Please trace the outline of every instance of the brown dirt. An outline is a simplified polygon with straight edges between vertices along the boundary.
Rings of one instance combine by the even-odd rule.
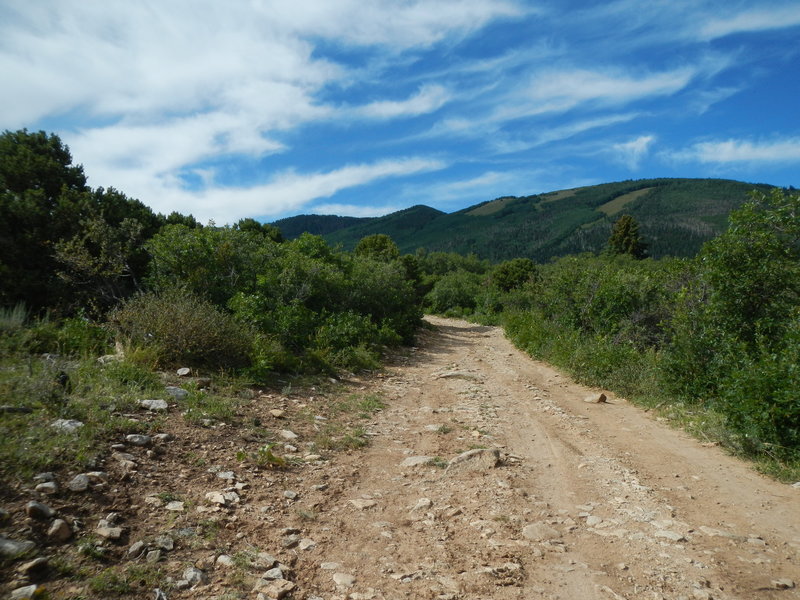
[[[254,558],[259,550],[276,556],[295,585],[294,599],[375,598],[630,600],[800,598],[800,588],[778,590],[775,581],[790,578],[800,587],[800,490],[761,477],[746,464],[664,425],[642,410],[607,392],[608,403],[588,404],[583,399],[596,391],[576,384],[553,369],[513,348],[500,329],[429,317],[436,329],[422,333],[417,349],[394,359],[382,376],[350,382],[354,392],[379,394],[388,406],[367,420],[351,419],[365,426],[372,443],[365,449],[327,454],[326,460],[278,471],[239,461],[235,453],[258,446],[241,428],[190,429],[177,418],[163,424],[176,438],[160,457],[140,455],[138,472],[92,498],[95,520],[71,498],[49,499],[63,513],[85,513],[88,531],[107,510],[119,510],[128,535],[111,553],[121,567],[134,562],[123,555],[132,541],[194,528],[194,537],[176,537],[176,546],[160,564],[164,589],[192,563],[208,571],[210,582],[191,590],[168,590],[168,598],[256,598],[252,585],[267,567]],[[242,409],[241,419],[262,418],[268,427],[296,431],[299,451],[321,426],[329,403],[323,392],[256,397]],[[205,499],[205,492],[225,490],[225,483],[207,470],[211,464],[236,472],[241,502],[216,510]],[[445,470],[446,461],[474,448],[499,449],[500,465]],[[187,501],[186,511],[172,514],[162,506],[145,503],[145,496],[167,491]],[[81,581],[56,579],[49,584],[62,597],[96,596]],[[215,558],[224,553],[239,560],[233,567],[214,566]],[[402,467],[405,458],[431,456],[430,464]],[[333,581],[335,573],[354,576],[349,588]],[[267,415],[274,407],[287,410],[280,421]],[[297,492],[297,499],[286,498],[285,490]]]

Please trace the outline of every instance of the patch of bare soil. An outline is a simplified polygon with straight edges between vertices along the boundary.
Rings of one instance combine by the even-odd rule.
[[[46,500],[75,525],[80,539],[91,537],[99,519],[115,511],[124,536],[116,542],[100,540],[110,572],[133,577],[127,582],[141,598],[163,588],[168,598],[398,599],[402,598],[475,599],[779,599],[800,598],[800,491],[760,476],[743,463],[668,427],[607,391],[608,402],[584,402],[599,391],[585,388],[513,348],[500,329],[429,317],[436,330],[422,332],[417,349],[393,360],[382,376],[351,383],[355,394],[382,396],[387,406],[375,413],[337,417],[324,393],[258,395],[242,406],[239,419],[285,434],[275,453],[299,458],[287,470],[276,469],[258,448],[264,446],[253,427],[190,428],[177,417],[164,420],[162,429],[176,437],[154,448],[129,449],[134,467],[108,458],[109,484],[95,486],[82,496],[65,492]],[[47,585],[62,598],[109,597],[74,574],[89,559],[76,553],[76,541],[60,545],[47,541],[41,527],[21,514],[26,491],[20,489],[3,536],[36,540],[45,555],[62,556],[60,576],[50,568]],[[309,455],[308,443],[328,428],[333,439],[354,427],[372,441],[366,448]],[[7,589],[27,583],[9,567]],[[142,553],[128,552],[136,541],[143,541]],[[63,564],[71,559],[74,569],[70,576]]]

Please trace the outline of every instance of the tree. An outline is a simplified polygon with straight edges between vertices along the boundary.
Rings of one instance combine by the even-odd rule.
[[[72,165],[72,158],[68,148],[57,136],[20,130],[15,132],[5,131],[0,137],[0,305],[13,305],[22,301],[34,310],[53,305],[63,294],[63,285],[56,276],[56,262],[53,256],[53,249],[58,240],[71,237],[78,232],[80,219],[90,210],[91,201],[87,196],[86,180],[81,166]]]
[[[398,259],[400,255],[399,249],[395,242],[387,234],[375,234],[363,238],[359,241],[354,250],[354,255],[362,257],[367,257],[383,261],[388,262]]]
[[[249,231],[258,233],[278,243],[282,243],[284,240],[281,230],[271,224],[261,223],[251,218],[243,218],[238,221],[234,227],[235,228],[241,231]]]
[[[622,215],[613,226],[611,235],[608,242],[608,249],[613,254],[627,254],[632,256],[637,259],[644,259],[647,255],[647,246],[639,232],[639,224],[631,215]]]
[[[516,258],[505,262],[497,266],[492,273],[491,278],[492,282],[502,291],[507,292],[522,286],[526,282],[534,280],[537,275],[535,262],[527,258]]]

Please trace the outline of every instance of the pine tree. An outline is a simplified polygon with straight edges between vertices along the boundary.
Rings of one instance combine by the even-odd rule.
[[[647,245],[644,241],[639,231],[639,224],[631,215],[622,215],[616,222],[613,227],[608,243],[608,249],[613,254],[628,254],[637,259],[644,259],[647,255]]]

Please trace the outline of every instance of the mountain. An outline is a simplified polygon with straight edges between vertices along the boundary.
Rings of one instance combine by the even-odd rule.
[[[768,191],[773,186],[718,179],[684,179],[664,178],[622,181],[521,197],[501,197],[452,213],[445,213],[426,206],[419,205],[381,217],[344,221],[345,217],[315,216],[318,221],[311,221],[309,216],[292,217],[275,223],[287,238],[295,237],[302,230],[320,234],[330,243],[352,249],[362,237],[379,233],[390,235],[403,253],[412,253],[420,247],[433,251],[473,253],[482,258],[499,261],[515,257],[529,257],[540,262],[567,254],[598,251],[604,248],[614,221],[623,213],[632,215],[639,223],[651,256],[693,256],[705,242],[726,229],[728,214],[744,202],[753,189]],[[303,223],[313,224],[316,229],[303,229]]]
[[[280,229],[283,235],[287,239],[293,239],[305,232],[317,235],[325,235],[347,227],[353,226],[364,221],[369,221],[371,218],[348,217],[329,215],[298,215],[273,222],[272,224]]]

